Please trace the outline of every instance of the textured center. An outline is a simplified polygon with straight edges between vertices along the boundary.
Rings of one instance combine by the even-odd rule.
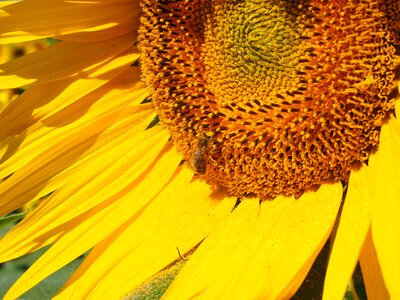
[[[238,97],[246,97],[250,99],[263,98],[270,93],[273,86],[282,90],[296,86],[299,79],[296,72],[299,63],[298,48],[301,43],[300,37],[301,24],[296,24],[297,16],[286,12],[291,7],[283,7],[263,1],[245,2],[233,5],[232,2],[216,4],[205,13],[205,41],[202,45],[202,54],[206,68],[205,78],[209,86],[221,104],[224,100],[229,103],[236,102]]]
[[[400,5],[397,1],[327,1],[205,0],[167,1],[143,0],[140,34],[141,61],[144,78],[148,85],[156,109],[163,124],[168,127],[175,143],[187,161],[210,182],[224,187],[237,196],[254,194],[263,199],[272,198],[279,194],[297,195],[328,181],[347,180],[351,170],[368,159],[369,154],[379,143],[380,126],[393,108],[393,100],[397,95],[395,75],[398,64]]]

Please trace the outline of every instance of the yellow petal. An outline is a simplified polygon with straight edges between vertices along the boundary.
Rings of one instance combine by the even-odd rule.
[[[120,34],[125,34],[129,24],[133,39],[138,23],[131,20],[138,20],[139,11],[139,5],[137,0],[125,1],[74,1],[52,0],[51,5],[44,1],[40,0],[26,0],[24,1],[19,1],[15,4],[2,7],[0,11],[0,44],[33,40],[46,37],[50,37],[59,38],[65,40],[65,36],[71,40],[80,40],[84,42],[104,40],[117,37]],[[83,37],[90,37],[90,39],[83,39]]]
[[[0,8],[2,8],[15,3],[20,2],[17,0],[9,0],[5,1],[1,1],[0,4]]]
[[[398,121],[391,119],[388,123],[382,127],[381,132],[379,149],[376,155],[371,156],[369,164],[371,171],[375,173],[376,197],[373,213],[371,230],[373,243],[374,244],[387,288],[392,299],[400,299],[400,197],[400,162],[399,158],[400,148],[400,125]]]
[[[118,125],[131,121],[135,123],[135,113],[140,113],[142,109],[141,106],[128,107],[124,106],[117,110],[98,116],[93,120],[87,124],[81,124],[62,136],[57,136],[57,132],[49,132],[50,136],[54,136],[55,142],[50,147],[40,151],[35,158],[30,161],[0,185],[0,190],[2,205],[0,208],[0,214],[4,214],[9,212],[22,205],[33,198],[41,191],[50,179],[65,170],[85,156],[97,149],[98,144],[102,145],[102,137],[109,141],[110,134],[113,136],[118,133]]]
[[[183,268],[165,295],[165,299],[189,299],[199,296],[209,299],[286,299],[293,295],[305,277],[314,260],[328,237],[335,220],[342,196],[342,189],[341,184],[323,185],[318,192],[308,192],[298,199],[279,197],[272,201],[266,201],[260,204],[257,199],[245,199],[233,213],[229,219],[207,237]]]
[[[43,279],[75,258],[84,253],[107,237],[129,220],[134,221],[153,198],[161,191],[171,178],[181,159],[180,155],[171,149],[171,145],[164,149],[165,143],[169,137],[167,132],[162,130],[164,136],[161,140],[159,135],[149,138],[139,147],[142,157],[131,165],[127,164],[131,155],[115,161],[114,165],[110,166],[91,181],[82,183],[79,179],[72,183],[75,187],[69,188],[69,193],[63,193],[66,201],[56,201],[51,208],[44,207],[44,211],[40,211],[35,215],[40,217],[30,219],[31,226],[36,227],[40,234],[26,224],[27,238],[31,243],[22,242],[31,246],[43,241],[50,234],[54,234],[62,228],[56,242],[29,270],[24,273],[10,290],[8,295],[12,300]],[[20,245],[10,246],[10,251],[15,251]],[[154,161],[157,156],[161,156],[158,164],[154,165]],[[15,239],[21,239],[21,234],[16,234]],[[127,171],[122,170],[124,166],[130,166]],[[16,240],[9,239],[13,244]],[[5,247],[9,247],[4,240]],[[63,207],[58,208],[57,203]],[[21,233],[26,236],[26,232]],[[30,231],[33,236],[29,236]],[[77,195],[73,194],[74,190]]]
[[[73,83],[68,87],[63,84],[56,84],[60,87],[48,93],[50,98],[46,97],[46,92],[43,96],[42,87],[34,87],[25,93],[32,95],[30,91],[35,89],[34,97],[31,101],[23,95],[7,111],[8,114],[0,114],[0,122],[8,132],[18,133],[18,136],[11,136],[6,142],[12,156],[2,163],[2,168],[0,172],[0,178],[5,178],[16,172],[33,159],[39,154],[61,142],[70,132],[77,131],[84,126],[112,111],[124,109],[141,103],[146,95],[145,87],[139,80],[140,73],[138,68],[130,68],[119,76],[93,92],[86,95],[85,89],[92,89],[99,85],[104,84],[102,81],[81,79]],[[15,116],[13,123],[8,115]],[[58,95],[51,101],[51,97],[54,96],[53,92]],[[18,118],[19,113],[27,118]],[[149,117],[151,107],[147,107]],[[45,103],[41,103],[41,98],[45,99]],[[33,103],[39,103],[37,108]],[[25,115],[32,115],[31,119]],[[49,83],[49,87],[55,86]],[[143,106],[141,110],[147,108]]]
[[[61,42],[45,48],[39,51],[24,56],[1,65],[0,68],[0,89],[15,88],[35,83],[45,83],[80,74],[88,76],[87,72],[98,68],[131,47],[133,43],[131,36],[126,35],[124,36],[100,42],[83,44],[68,42]]]
[[[76,226],[74,219],[85,213],[123,190],[138,178],[152,165],[169,137],[167,132],[160,127],[145,131],[143,134],[138,134],[133,138],[129,138],[129,134],[118,136],[118,143],[112,143],[113,148],[106,147],[105,151],[99,151],[87,162],[75,170],[75,176],[71,178],[44,203],[9,232],[1,241],[2,245],[0,249],[1,260],[9,260],[27,253],[32,250],[45,245],[56,235],[60,232],[68,231],[71,227]]]
[[[381,267],[379,262],[374,244],[372,238],[371,231],[369,230],[361,253],[360,258],[360,263],[361,267],[366,290],[367,294],[369,300],[373,300],[390,299],[389,293],[386,287],[385,282],[383,278]]]
[[[330,257],[325,280],[323,299],[339,299],[343,298],[348,283],[351,277],[358,260],[362,247],[371,223],[371,210],[373,202],[373,197],[370,191],[371,185],[373,181],[373,176],[367,166],[363,166],[359,171],[352,172],[349,183],[349,186],[339,223]]]
[[[172,262],[180,258],[177,247],[181,253],[186,253],[202,240],[219,223],[230,213],[235,202],[235,198],[224,198],[224,194],[220,192],[214,192],[211,198],[212,188],[204,182],[199,180],[190,182],[193,172],[184,166],[165,188],[139,216],[135,216],[122,227],[94,249],[70,280],[65,288],[57,298],[64,299],[76,298],[87,299],[118,299]]]
[[[107,92],[110,87],[117,88],[127,79],[133,81],[132,84],[138,89],[144,85],[138,84],[140,72],[139,68],[133,68],[129,67],[130,63],[138,58],[138,53],[135,52],[131,53],[126,53],[111,60],[97,69],[86,73],[85,75],[81,74],[68,79],[47,83],[45,87],[42,85],[36,85],[25,92],[15,100],[5,109],[0,113],[0,140],[12,135],[21,134],[23,130],[42,119],[48,117],[43,122],[50,126],[54,125],[51,119],[56,119],[60,112],[68,106],[106,84],[106,89],[98,90],[96,97],[100,98],[104,98],[103,94]],[[72,115],[68,116],[68,119],[75,118],[85,113],[90,108],[89,97],[93,99],[95,95],[93,94],[80,101],[87,107],[82,107],[80,113],[76,112]],[[112,102],[119,104],[122,101],[118,98]],[[121,78],[113,79],[125,71]],[[110,110],[115,105],[110,103]],[[130,72],[125,72],[128,68]],[[69,121],[65,119],[65,124]]]

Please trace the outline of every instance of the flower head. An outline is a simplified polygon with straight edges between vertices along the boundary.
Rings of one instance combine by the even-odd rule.
[[[143,13],[139,40],[142,52],[142,67],[157,111],[162,121],[170,130],[173,138],[186,159],[190,157],[199,136],[208,134],[207,167],[206,179],[225,187],[233,194],[239,196],[254,194],[264,199],[274,197],[279,194],[298,195],[311,188],[331,180],[348,180],[350,172],[368,159],[370,151],[378,145],[380,127],[395,103],[393,99],[399,94],[393,81],[397,64],[395,52],[399,44],[395,23],[398,12],[395,6],[376,2],[365,4],[334,2],[329,5],[318,1],[208,1],[200,6],[197,1],[161,3],[153,1],[143,1]]]

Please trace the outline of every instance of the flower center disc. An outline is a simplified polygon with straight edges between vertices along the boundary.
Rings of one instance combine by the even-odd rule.
[[[396,53],[399,49],[400,7],[398,1],[374,1],[258,0],[143,0],[139,37],[143,75],[148,86],[157,112],[163,124],[168,127],[175,143],[183,155],[208,181],[225,187],[235,196],[256,195],[263,199],[272,198],[279,194],[298,195],[309,189],[328,181],[347,180],[350,172],[356,165],[367,160],[370,153],[378,144],[380,127],[393,106],[393,100],[396,96],[395,70],[397,66]]]

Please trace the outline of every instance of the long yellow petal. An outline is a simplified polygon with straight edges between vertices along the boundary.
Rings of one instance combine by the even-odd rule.
[[[106,147],[105,151],[99,151],[75,171],[81,176],[72,177],[44,203],[30,214],[7,234],[1,241],[0,260],[9,260],[27,253],[38,247],[48,244],[51,239],[60,232],[68,231],[71,227],[75,226],[74,219],[90,210],[130,185],[145,172],[158,156],[169,136],[160,126],[146,131],[141,134],[136,134],[134,138],[130,138],[130,131],[117,138],[117,143],[111,142],[112,148]],[[64,229],[59,229],[62,224]]]
[[[165,299],[190,299],[200,296],[205,299],[286,299],[293,295],[305,277],[314,260],[328,237],[333,226],[342,196],[342,188],[340,184],[322,186],[318,192],[308,192],[298,199],[279,197],[272,201],[267,201],[260,204],[257,199],[245,199],[233,213],[230,218],[208,237],[204,241],[183,268],[165,295]]]
[[[2,8],[15,3],[20,2],[17,0],[10,0],[6,1],[1,1],[0,4],[0,8]]]
[[[193,172],[184,166],[160,194],[153,201],[145,211],[136,220],[136,216],[93,250],[67,284],[65,288],[56,299],[82,298],[87,299],[118,299],[172,262],[180,258],[177,247],[181,253],[185,253],[191,249],[213,230],[217,225],[229,215],[235,202],[236,198],[224,198],[224,192],[213,192],[212,188],[204,182],[199,180],[190,182]]]
[[[8,199],[5,197],[0,199],[0,207],[7,204],[12,206],[16,209],[20,203],[26,203],[33,199],[39,199],[68,184],[72,178],[78,179],[74,174],[81,171],[80,169],[89,161],[95,160],[104,156],[106,157],[102,163],[101,159],[97,164],[104,165],[111,155],[107,156],[107,152],[117,152],[123,139],[132,141],[133,145],[128,150],[134,149],[134,142],[143,136],[147,136],[146,133],[142,134],[135,133],[135,138],[132,140],[132,130],[144,126],[143,130],[147,127],[151,120],[154,119],[154,115],[151,115],[152,110],[142,112],[135,114],[135,119],[122,120],[118,126],[103,133],[93,146],[80,156],[78,160],[74,161],[67,161],[65,164],[66,168],[55,174],[51,173],[48,177],[43,178],[43,182],[45,182],[33,197],[25,192],[29,188],[23,184],[18,187],[14,187],[12,192],[8,195],[15,197],[22,197],[17,204],[16,198]],[[52,161],[46,155],[51,148],[43,152],[43,162],[44,168],[48,168],[52,171]],[[24,167],[16,176],[24,176],[24,171],[27,167]],[[67,140],[57,140],[61,145],[69,141]],[[4,183],[0,188],[2,190],[6,188]],[[31,161],[41,160],[40,156]],[[87,169],[88,175],[92,174],[90,169]],[[123,134],[118,130],[127,131]],[[139,125],[135,126],[136,121]]]
[[[371,210],[373,202],[373,197],[370,190],[373,182],[373,176],[367,166],[363,166],[359,171],[352,172],[349,183],[349,186],[342,212],[340,217],[340,221],[329,260],[325,281],[323,299],[341,299],[344,295],[349,281],[356,265],[367,234],[371,223]]]
[[[5,132],[19,134],[9,138],[6,145],[12,155],[3,162],[0,172],[0,178],[5,178],[16,172],[38,155],[63,140],[64,136],[99,118],[106,114],[136,105],[143,101],[147,93],[143,85],[139,80],[140,73],[138,68],[130,68],[122,74],[105,85],[86,95],[85,88],[92,89],[104,83],[96,80],[79,80],[67,87],[62,84],[57,84],[59,88],[55,89],[54,93],[60,92],[52,101],[43,94],[42,88],[34,89],[38,91],[32,101],[24,97],[9,109],[7,113],[15,117],[14,122],[5,114],[0,116],[8,120],[10,124],[0,122],[3,126]],[[18,118],[18,113],[31,115],[31,118]],[[141,110],[152,108],[148,107],[141,107]],[[40,102],[42,95],[45,103]],[[33,103],[39,103],[37,108]],[[49,92],[51,98],[53,94]]]
[[[78,126],[63,136],[57,137],[57,141],[50,147],[46,149],[39,154],[31,161],[5,181],[0,186],[0,194],[2,194],[0,209],[0,214],[5,214],[24,204],[28,199],[32,199],[46,184],[52,178],[78,161],[89,152],[96,148],[96,144],[101,139],[102,135],[107,135],[108,130],[114,131],[116,123],[135,118],[135,112],[141,112],[141,106],[135,106],[133,107],[124,107],[110,113],[98,116],[95,120],[84,125]]]
[[[26,0],[2,7],[0,11],[0,44],[33,40],[46,37],[50,37],[59,38],[63,40],[70,40],[86,42],[104,40],[114,38],[122,34],[126,34],[129,25],[133,36],[137,27],[137,22],[139,14],[139,6],[138,1],[134,0],[128,1],[118,1],[117,5],[112,1],[76,1],[52,0],[51,5],[44,1],[40,0]]]
[[[376,185],[376,204],[373,211],[371,233],[372,231],[372,238],[377,254],[387,288],[392,299],[400,299],[400,214],[400,162],[399,158],[400,148],[400,125],[398,120],[390,119],[388,124],[383,126],[381,130],[380,143],[378,152],[370,158],[369,164],[372,172],[374,172],[376,177],[375,181]]]
[[[41,214],[46,223],[39,219],[42,226],[37,226],[35,220],[31,220],[32,225],[40,231],[39,235],[33,232],[34,238],[28,237],[31,241],[31,245],[36,243],[52,233],[56,233],[58,228],[62,227],[62,231],[56,242],[29,270],[24,273],[10,290],[7,296],[13,299],[17,297],[34,285],[75,258],[84,253],[108,236],[129,220],[134,220],[140,215],[140,211],[161,191],[171,178],[182,157],[169,147],[163,148],[169,136],[167,131],[162,130],[162,141],[159,134],[147,139],[135,152],[135,157],[139,150],[141,158],[129,164],[133,154],[127,155],[105,170],[91,181],[86,182],[88,186],[83,185],[80,180],[76,180],[75,185],[64,197],[68,198],[67,205],[61,203],[62,208],[49,209]],[[158,164],[152,166],[156,156],[161,156]],[[10,248],[12,252],[19,245]],[[160,173],[164,173],[162,178],[159,178]],[[20,239],[20,234],[15,237]],[[75,190],[77,195],[72,194]]]
[[[0,140],[12,135],[20,134],[28,127],[42,119],[48,117],[43,122],[51,126],[53,122],[52,119],[56,119],[59,112],[73,103],[94,91],[103,85],[107,84],[106,88],[98,91],[96,97],[100,98],[104,98],[101,93],[107,92],[107,88],[119,88],[125,78],[132,78],[133,84],[138,90],[140,86],[139,81],[140,72],[139,68],[129,68],[130,63],[138,58],[138,53],[132,52],[115,58],[95,70],[66,79],[53,82],[47,83],[45,88],[41,85],[34,86],[17,98],[5,109],[0,114]],[[80,101],[87,106],[81,108],[81,115],[85,113],[89,108],[89,97],[94,98],[94,94]],[[130,71],[120,76],[118,76],[128,69]],[[118,98],[112,102],[121,103]],[[79,117],[79,113],[75,113],[75,117]],[[123,77],[113,80],[116,76]],[[69,115],[69,120],[73,117]]]
[[[67,42],[61,42],[45,48],[40,51],[24,56],[1,65],[0,68],[0,89],[15,88],[35,83],[45,83],[80,74],[88,76],[87,72],[100,67],[109,60],[117,56],[131,47],[133,43],[131,35],[124,36],[100,42],[90,43],[83,45],[77,43]]]
[[[382,270],[379,262],[374,244],[372,240],[372,235],[369,229],[360,257],[360,263],[362,271],[363,278],[367,294],[369,300],[373,300],[390,299],[389,293],[386,287],[384,277],[383,279]]]

